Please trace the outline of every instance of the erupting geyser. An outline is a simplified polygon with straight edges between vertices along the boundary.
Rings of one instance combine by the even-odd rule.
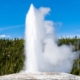
[[[25,43],[26,45],[25,46],[26,50],[25,48],[27,59],[27,64],[26,62],[27,67],[26,65],[27,70],[33,72],[33,71],[37,71],[38,70],[37,67],[36,52],[36,43],[35,45],[37,38],[37,34],[36,29],[37,25],[38,27],[36,17],[35,10],[32,4],[26,18],[26,28],[25,35],[26,39]],[[27,55],[27,53],[28,53],[28,54]]]
[[[54,22],[49,20],[45,20],[45,16],[49,13],[50,9],[51,8],[46,8],[42,7],[38,9],[36,9],[33,5],[32,3],[30,7],[30,8],[26,16],[26,23],[25,27],[26,25],[25,32],[25,55],[26,57],[25,64],[24,68],[25,66],[25,71],[28,72],[35,72],[39,71],[43,72],[41,71],[47,72],[51,71],[60,72],[67,72],[69,73],[71,71],[74,59],[76,58],[75,52],[72,52],[72,48],[73,50],[72,46],[65,46],[67,45],[58,46],[57,43],[56,39],[58,38],[55,37],[54,30]]]

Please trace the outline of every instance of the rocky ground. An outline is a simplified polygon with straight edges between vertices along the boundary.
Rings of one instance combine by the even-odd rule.
[[[73,75],[65,73],[63,73],[55,72],[57,73],[51,72],[46,73],[48,72],[43,72],[41,73],[21,73],[13,74],[2,76],[0,76],[0,80],[80,80],[80,77],[78,76]]]

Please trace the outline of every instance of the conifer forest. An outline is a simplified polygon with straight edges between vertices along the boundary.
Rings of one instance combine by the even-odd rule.
[[[0,39],[0,76],[3,75],[16,73],[20,72],[23,68],[25,58],[24,51],[24,41],[25,40],[16,38],[14,39]],[[79,55],[80,53],[79,54],[80,48],[80,38],[77,38],[77,36],[73,37],[75,38],[62,38],[58,40],[58,45],[61,46],[63,44],[69,45],[73,45],[74,47],[73,51],[78,51]],[[80,75],[80,54],[76,60],[74,60],[74,63],[72,68],[71,73],[71,74],[78,75]],[[77,53],[76,54],[77,56]]]

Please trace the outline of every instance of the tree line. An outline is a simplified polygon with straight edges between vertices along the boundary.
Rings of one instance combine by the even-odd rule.
[[[18,71],[22,70],[23,65],[24,63],[23,64],[24,60],[24,44],[22,43],[24,43],[23,39],[19,39],[15,38],[16,39],[0,39],[0,75],[10,74],[20,72]]]
[[[0,39],[0,75],[2,75],[16,73],[20,72],[23,68],[25,58],[24,53],[24,41],[25,40],[16,38],[14,39]],[[58,40],[58,45],[60,46],[64,44],[69,45],[73,45],[74,46],[74,50],[72,51],[80,51],[80,38],[76,38],[78,37],[76,36],[73,38],[62,38]],[[79,56],[75,61],[74,59],[74,63],[72,69],[71,74],[80,75],[80,54]]]

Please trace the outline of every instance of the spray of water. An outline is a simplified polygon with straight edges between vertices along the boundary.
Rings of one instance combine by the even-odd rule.
[[[71,51],[73,50],[71,49],[74,49],[70,46],[63,45],[59,47],[56,42],[56,37],[54,31],[54,22],[49,20],[45,20],[45,16],[50,13],[50,8],[46,8],[42,7],[38,9],[36,9],[33,5],[32,3],[30,7],[30,8],[26,16],[25,38],[25,54],[26,58],[25,63],[25,71],[28,72],[35,72],[39,71],[44,72],[42,71],[47,72],[51,71],[50,72],[54,71],[59,72],[67,72],[69,73],[71,71],[74,59],[76,58],[76,53]]]

